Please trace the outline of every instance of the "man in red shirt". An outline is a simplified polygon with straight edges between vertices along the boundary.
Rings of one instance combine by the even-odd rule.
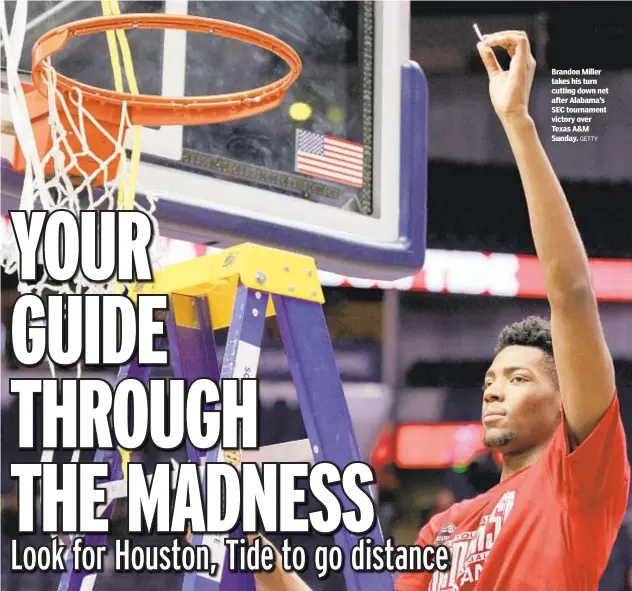
[[[630,472],[615,386],[613,364],[604,339],[586,255],[563,190],[549,162],[527,108],[536,65],[525,32],[507,31],[487,36],[477,47],[489,76],[490,98],[511,146],[523,184],[535,246],[543,270],[551,312],[551,323],[532,317],[503,329],[496,356],[485,376],[482,415],[487,446],[503,453],[502,481],[483,495],[454,505],[431,519],[418,535],[418,545],[445,545],[451,549],[451,568],[446,572],[404,573],[395,580],[396,591],[596,591],[627,507]],[[307,590],[298,577],[280,571],[268,576],[256,576],[261,589]],[[494,46],[505,49],[511,58],[509,71],[502,71],[493,52]]]
[[[490,97],[516,159],[526,197],[535,247],[544,273],[551,312],[551,323],[533,317],[503,329],[497,353],[484,379],[482,415],[487,447],[497,449],[504,455],[501,482],[486,493],[456,505],[431,519],[418,535],[418,545],[443,544],[451,548],[451,568],[443,573],[405,573],[396,580],[396,591],[596,591],[627,506],[630,473],[615,387],[613,364],[605,342],[591,282],[588,261],[563,190],[547,158],[527,109],[535,68],[527,37],[523,32],[507,31],[486,36],[477,47],[489,76]],[[493,52],[494,46],[506,49],[511,57],[509,71],[502,71]]]

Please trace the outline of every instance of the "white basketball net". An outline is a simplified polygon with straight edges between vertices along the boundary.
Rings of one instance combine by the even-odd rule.
[[[13,128],[26,162],[25,172],[19,208],[28,211],[40,208],[49,211],[61,209],[72,211],[78,218],[82,210],[113,210],[122,209],[119,196],[124,191],[126,208],[144,211],[152,221],[154,228],[152,263],[154,269],[160,269],[164,254],[155,213],[156,200],[154,196],[135,183],[140,148],[140,129],[132,127],[128,116],[127,105],[123,105],[121,118],[115,136],[108,132],[83,105],[83,94],[77,87],[65,98],[57,87],[57,73],[48,60],[45,73],[52,147],[43,157],[39,156],[19,72],[19,61],[22,54],[27,22],[27,0],[18,0],[10,30],[7,22],[4,0],[0,0],[0,32],[6,63],[6,78]],[[120,292],[127,286],[113,281],[106,283],[94,283],[79,273],[70,284],[53,282],[45,275],[35,284],[19,283],[19,292],[34,293],[41,297],[44,292],[81,295]],[[19,253],[14,233],[9,229],[0,253],[0,262],[9,274],[18,273]],[[86,132],[88,126],[99,129],[103,139],[111,144],[112,150],[106,160],[102,160],[90,149]],[[99,190],[93,187],[96,177],[107,173],[108,165],[116,160],[121,160],[115,178],[106,178]],[[78,158],[91,157],[99,166],[95,172],[88,173],[79,169]],[[131,88],[129,73],[129,49],[123,35],[121,50],[124,55],[125,71]],[[130,133],[134,133],[134,142],[130,159],[126,156],[125,143]],[[81,150],[74,153],[68,141],[69,132],[80,141]],[[102,2],[106,15],[118,10],[117,1]],[[121,69],[109,37],[113,65],[121,78]],[[143,206],[134,199],[137,188],[146,197],[147,205]],[[52,462],[53,451],[42,452],[41,463]],[[45,175],[45,170],[52,162],[53,172]],[[76,449],[71,461],[78,462],[79,454]],[[50,372],[55,376],[55,366],[49,361]],[[64,128],[61,114],[70,123]],[[81,376],[81,366],[76,373]]]
[[[81,210],[121,210],[120,193],[122,188],[135,209],[146,212],[154,226],[152,261],[154,269],[160,268],[163,255],[155,212],[156,198],[136,185],[134,165],[126,155],[125,141],[132,132],[137,132],[130,123],[126,104],[123,105],[121,120],[113,137],[83,105],[83,95],[80,89],[74,87],[67,100],[57,87],[57,74],[49,60],[46,65],[45,77],[47,86],[49,117],[52,147],[42,158],[38,155],[25,97],[18,71],[27,22],[26,1],[18,1],[10,33],[7,25],[4,2],[0,1],[0,22],[3,47],[5,51],[7,83],[14,131],[26,161],[26,168],[19,209],[30,211],[37,208],[48,210],[65,209],[78,215]],[[52,282],[45,274],[35,285],[20,283],[19,291],[41,294],[45,291],[60,293],[87,294],[105,294],[124,287],[112,281],[105,283],[93,283],[79,273],[72,283],[60,284]],[[19,251],[13,233],[9,231],[6,242],[2,245],[1,260],[8,273],[17,272]],[[87,125],[100,130],[103,140],[112,145],[112,152],[104,161],[90,149],[86,132]],[[99,165],[99,169],[89,174],[79,168],[78,159],[87,156]],[[107,166],[119,158],[120,164],[115,178],[107,178]],[[82,150],[73,152],[68,141],[69,132],[79,141]],[[148,204],[144,207],[133,198],[137,188],[145,195]],[[93,185],[100,174],[105,175],[105,183],[96,190]],[[52,163],[55,171],[45,176],[44,169]],[[62,124],[62,114],[69,123],[69,129]],[[81,175],[77,179],[77,169]]]

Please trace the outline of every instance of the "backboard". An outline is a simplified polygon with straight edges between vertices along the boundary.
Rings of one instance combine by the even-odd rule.
[[[410,41],[410,2],[304,1],[230,1],[154,0],[120,2],[121,13],[160,12],[198,15],[240,23],[267,32],[290,44],[303,59],[303,71],[279,108],[262,115],[230,123],[188,127],[143,128],[139,191],[158,196],[158,217],[163,235],[222,248],[245,240],[314,255],[319,269],[378,279],[394,279],[420,269],[425,258],[427,162],[427,88],[423,71],[409,59]],[[287,67],[271,53],[234,40],[177,31],[127,31],[140,93],[170,96],[221,94],[257,87],[284,76]],[[114,84],[105,34],[73,39],[53,61],[57,71],[87,84],[112,89]],[[65,22],[101,15],[101,3],[92,1],[29,1],[29,21],[20,67],[30,82],[30,47],[46,31]],[[8,166],[15,139],[6,123],[12,119],[7,99],[2,102],[2,212],[15,208],[23,179]],[[16,3],[5,2],[9,23]]]

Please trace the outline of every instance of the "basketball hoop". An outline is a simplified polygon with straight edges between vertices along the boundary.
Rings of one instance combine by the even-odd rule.
[[[60,147],[70,161],[77,160],[68,172],[74,183],[88,178],[91,185],[101,186],[114,178],[123,154],[121,133],[131,126],[201,125],[242,119],[266,112],[280,105],[288,89],[301,73],[301,59],[295,50],[279,39],[250,27],[209,18],[184,15],[158,14],[128,14],[92,18],[72,22],[48,31],[34,44],[32,52],[32,74],[33,86],[27,89],[26,99],[40,157],[44,159],[54,147],[55,139],[49,131],[57,124],[68,133]],[[270,84],[250,90],[215,96],[171,97],[132,94],[97,88],[74,80],[56,72],[51,65],[51,58],[62,50],[71,38],[105,32],[139,29],[180,30],[223,37],[242,41],[270,51],[284,61],[291,69],[284,77]],[[24,173],[25,159],[17,143],[12,166],[17,170]],[[52,159],[45,164],[45,173],[53,174],[56,164]],[[87,119],[76,125],[77,116],[89,114]]]
[[[155,227],[155,238],[159,237],[158,224],[155,218],[156,196],[144,190],[145,203],[140,204],[135,201],[137,171],[140,160],[140,132],[142,126],[193,126],[238,120],[266,112],[280,105],[288,89],[300,75],[302,63],[297,52],[278,38],[249,27],[225,21],[196,16],[163,14],[121,14],[116,1],[104,2],[104,16],[75,21],[52,29],[37,40],[32,49],[32,84],[22,84],[17,73],[26,23],[25,10],[9,34],[3,10],[2,34],[7,50],[7,75],[16,137],[12,167],[25,175],[20,208],[29,211],[38,206],[50,211],[64,208],[77,213],[82,210],[109,209],[140,209],[149,215]],[[262,48],[276,55],[288,65],[290,71],[278,81],[250,90],[213,96],[169,97],[139,94],[125,31],[138,29],[178,30],[218,36],[241,41]],[[71,38],[95,34],[106,32],[115,81],[116,90],[93,87],[58,73],[52,65],[52,58],[62,50]],[[80,276],[75,279],[76,293],[108,293],[114,285],[95,285]],[[18,253],[14,239],[3,248],[3,263],[10,273],[17,269]],[[69,293],[67,286],[52,286],[44,280],[27,290],[42,294],[44,289]],[[158,269],[161,265],[160,240],[154,240],[156,251],[153,261]],[[130,93],[123,92],[120,51]],[[128,133],[133,131],[133,146],[128,159],[125,146]]]

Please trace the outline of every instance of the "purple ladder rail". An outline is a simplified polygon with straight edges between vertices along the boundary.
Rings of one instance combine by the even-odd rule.
[[[84,591],[92,588],[97,574],[83,571],[74,568],[72,557],[69,553],[66,563],[66,570],[62,575],[58,587],[58,591]],[[120,480],[123,476],[121,461],[121,457],[118,451],[114,450],[96,450],[94,457],[94,463],[108,463],[110,467],[109,480]],[[121,367],[117,379],[117,383],[127,378],[134,378],[147,383],[152,368],[146,366],[139,366],[135,357],[128,365]],[[84,534],[83,539],[84,546],[105,545],[107,534],[97,533],[99,534]],[[103,514],[104,518],[111,519],[117,502],[113,500]]]
[[[273,299],[282,340],[285,348],[303,419],[315,461],[329,461],[341,467],[356,462],[362,462],[355,436],[323,310],[321,304],[274,295]],[[344,575],[348,591],[394,591],[393,576],[387,572],[373,573],[353,571],[349,566],[349,557],[352,549],[364,536],[353,534],[341,527],[334,535],[336,544],[342,548],[346,557]],[[368,535],[378,545],[383,544],[383,538],[378,519]],[[340,495],[343,512],[357,509],[346,496]]]
[[[221,372],[221,378],[255,378],[258,367],[268,299],[268,293],[251,290],[241,285],[237,289],[231,322],[228,333]],[[184,574],[183,591],[236,591],[256,591],[255,583],[253,574],[248,572],[229,572],[224,558],[226,550],[221,549],[222,557],[219,562],[223,564],[221,577],[210,578],[207,574],[189,573]],[[211,534],[192,534],[192,545],[210,544],[227,536],[215,536]],[[218,447],[208,450],[205,457],[207,464],[218,461]],[[241,537],[242,533],[238,527],[229,537]]]

